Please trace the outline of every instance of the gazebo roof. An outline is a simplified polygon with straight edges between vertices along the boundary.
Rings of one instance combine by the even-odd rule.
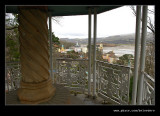
[[[88,15],[88,7],[97,7],[97,14],[107,11],[120,7],[122,6],[118,5],[99,5],[95,6],[91,5],[47,5],[48,7],[48,11],[51,12],[52,17],[53,16],[64,16],[79,15]],[[18,13],[18,6],[12,5],[6,5],[6,13]],[[45,4],[44,6],[46,6]]]

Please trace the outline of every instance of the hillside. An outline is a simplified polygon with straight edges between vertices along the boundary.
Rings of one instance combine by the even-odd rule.
[[[134,44],[135,42],[135,34],[127,34],[123,35],[118,35],[106,37],[97,38],[97,43],[103,42],[101,43],[119,44]],[[60,38],[60,40],[65,41],[71,42],[74,43],[78,42],[80,44],[88,44],[88,39],[86,38],[81,39],[79,38],[74,39],[64,38]],[[150,33],[147,33],[147,41],[151,41],[153,37],[154,36]],[[92,37],[92,41],[93,43],[93,39]]]

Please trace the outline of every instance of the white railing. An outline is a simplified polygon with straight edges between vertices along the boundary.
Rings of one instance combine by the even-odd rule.
[[[113,104],[121,104],[121,105],[125,104],[129,104],[129,97],[130,77],[130,67],[123,66],[109,63],[101,61],[97,61],[96,64],[96,91],[98,96],[109,102]],[[87,86],[88,88],[88,60],[80,59],[57,59],[56,70],[56,83],[59,84],[63,84],[63,85],[71,90],[78,92],[83,92],[81,93],[88,92]],[[20,87],[20,78],[21,80],[20,66],[19,62],[10,62],[6,64],[5,87],[5,90],[9,92],[16,89]],[[143,93],[142,104],[145,105],[154,105],[155,103],[155,80],[146,73],[144,72]],[[90,78],[93,79],[93,77]],[[93,83],[92,80],[91,83]]]
[[[144,76],[143,87],[142,102],[143,105],[155,105],[155,80],[150,76],[146,73],[144,71]]]
[[[99,97],[101,97],[106,100],[114,104],[129,104],[129,96],[130,78],[130,67],[127,67],[119,65],[114,64],[110,64],[106,62],[100,61],[96,61],[96,81],[96,92],[97,92]],[[87,65],[88,60],[76,59],[77,60],[71,59],[57,59],[56,70],[57,68],[56,78],[56,82],[60,84],[62,84],[66,87],[67,87],[71,90],[73,90],[83,92],[83,93],[89,91],[87,90],[88,84],[87,80],[88,81],[87,69],[88,69]],[[91,88],[94,88],[92,83],[93,83],[91,80]],[[92,79],[93,79],[92,75],[91,78]],[[93,91],[92,89],[90,90]]]
[[[56,68],[56,83],[61,84],[62,84],[70,90],[78,92],[82,92],[83,93],[87,91],[86,87],[87,85],[87,67],[88,61],[83,59],[57,59]]]
[[[129,104],[129,96],[130,78],[130,67],[123,66],[115,64],[111,64],[106,62],[101,61],[97,61],[97,80],[97,88],[98,96],[102,97],[104,99],[109,102],[113,104],[121,104],[121,105],[125,104]]]
[[[6,68],[5,73],[5,89],[8,93],[9,92],[13,90],[17,90],[15,89],[19,88],[20,82],[21,77],[20,68],[19,62],[8,62],[7,61],[6,66],[5,70]]]

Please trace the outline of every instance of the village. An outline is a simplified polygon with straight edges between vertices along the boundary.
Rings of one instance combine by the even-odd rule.
[[[88,55],[87,54],[88,52],[87,45],[82,45],[84,44],[80,45],[77,41],[76,45],[69,47],[69,49],[65,49],[65,47],[63,44],[60,49],[59,47],[57,50],[57,51],[62,54],[63,58],[64,57],[66,56],[66,58],[68,54],[66,53],[73,51],[79,54],[79,58],[82,59],[88,59]],[[96,46],[96,50],[102,54],[102,56],[103,60],[108,62],[111,63],[112,63],[118,60],[119,58],[119,57],[115,55],[114,51],[112,50],[106,53],[103,51],[103,43],[98,44]]]

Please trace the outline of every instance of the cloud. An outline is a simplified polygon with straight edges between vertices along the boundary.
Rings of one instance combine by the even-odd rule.
[[[131,33],[135,33],[135,31],[136,17],[132,14],[132,10],[128,7],[130,6],[125,6],[120,8],[119,8],[106,12],[102,13],[97,15],[97,37],[103,37],[115,35],[126,34]],[[88,15],[84,15],[80,16],[64,16],[62,21],[60,22],[62,23],[61,26],[57,24],[53,23],[52,25],[53,29],[52,29],[58,37],[71,38],[87,38],[88,36]],[[94,33],[93,26],[93,20],[94,22],[93,15],[92,16],[92,30],[91,35],[93,38],[93,31]]]

